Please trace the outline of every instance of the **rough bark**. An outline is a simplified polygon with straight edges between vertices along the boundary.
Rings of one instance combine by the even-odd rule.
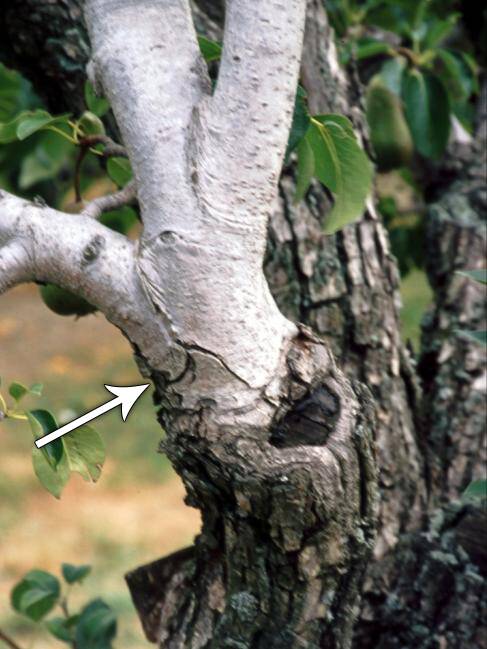
[[[359,385],[349,387],[322,343],[302,328],[286,356],[289,373],[285,383],[286,394],[269,427],[261,428],[255,417],[241,416],[239,424],[215,426],[211,404],[192,412],[176,413],[167,399],[167,386],[160,382],[161,420],[168,434],[163,446],[186,485],[188,503],[202,510],[203,528],[193,549],[139,569],[127,577],[148,637],[167,649],[213,647],[349,647],[365,563],[372,549],[376,511],[375,466],[370,434],[374,418],[369,397]]]
[[[85,107],[83,90],[86,77],[86,67],[89,57],[90,45],[83,19],[83,0],[23,0],[19,2],[7,0],[2,4],[0,15],[0,61],[18,70],[32,82],[37,93],[44,99],[51,110],[60,113],[68,110],[80,114]]]
[[[485,649],[487,645],[487,618],[486,597],[487,555],[484,540],[487,520],[484,508],[451,501],[443,509],[432,513],[427,528],[405,535],[387,560],[391,565],[386,572],[393,577],[388,584],[384,597],[375,602],[374,616],[369,620],[362,618],[356,645],[362,649]]]
[[[464,150],[461,157],[464,161],[450,185],[434,191],[439,199],[430,205],[427,217],[426,240],[426,254],[428,275],[435,294],[435,305],[424,321],[422,354],[419,367],[425,390],[423,405],[424,427],[427,432],[430,457],[432,484],[436,498],[457,498],[473,479],[484,478],[487,460],[485,430],[486,356],[483,346],[465,337],[462,330],[486,330],[486,287],[459,275],[457,271],[486,268],[487,246],[487,194],[485,148],[487,136],[487,85],[484,81],[480,102],[476,137]],[[453,167],[451,155],[447,160],[448,169]]]
[[[424,459],[422,455],[422,442],[414,416],[418,388],[411,359],[400,338],[398,310],[400,305],[399,280],[396,263],[391,254],[387,235],[371,202],[360,221],[331,237],[323,234],[322,229],[330,203],[325,191],[316,184],[300,205],[293,204],[294,184],[292,168],[281,181],[280,205],[271,218],[266,273],[271,289],[282,311],[291,318],[308,324],[328,341],[346,375],[364,382],[373,393],[378,407],[378,420],[375,435],[379,458],[382,497],[378,536],[375,553],[378,558],[395,544],[401,532],[417,523],[426,498]],[[318,0],[308,3],[304,56],[302,66],[302,79],[308,91],[311,111],[315,113],[337,112],[349,116],[367,146],[359,85],[357,79],[351,84],[339,65],[333,39],[322,4]]]
[[[356,645],[361,648],[398,649],[459,649],[486,646],[487,613],[486,603],[485,505],[477,506],[456,501],[472,479],[485,478],[485,348],[461,335],[461,329],[485,329],[486,309],[485,288],[458,275],[455,271],[485,267],[487,190],[483,149],[486,128],[485,87],[479,107],[479,124],[476,138],[459,150],[457,146],[445,159],[445,175],[437,168],[427,193],[437,199],[429,206],[426,223],[426,254],[428,275],[435,295],[434,306],[424,319],[421,357],[419,361],[419,376],[422,380],[423,394],[419,404],[420,424],[426,444],[430,499],[425,524],[416,531],[404,536],[396,547],[377,566],[381,573],[381,582],[373,583],[364,601],[360,622],[356,629]],[[441,503],[442,509],[431,509]]]

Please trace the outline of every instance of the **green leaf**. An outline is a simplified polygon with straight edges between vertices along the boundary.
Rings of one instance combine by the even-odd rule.
[[[468,100],[473,92],[475,92],[477,87],[475,74],[470,66],[461,54],[452,50],[442,49],[438,49],[437,55],[442,64],[442,69],[440,76],[452,100],[453,101],[462,102]]]
[[[221,59],[222,47],[218,42],[210,40],[203,36],[198,36],[198,43],[202,54],[204,58],[207,63]]]
[[[487,499],[487,480],[483,479],[472,481],[463,493],[463,497],[471,499]]]
[[[429,73],[414,69],[403,74],[402,95],[405,107],[405,114],[417,150],[426,157],[437,158],[442,155],[447,146],[450,130],[450,107],[447,93],[439,78]]]
[[[296,190],[294,198],[295,203],[303,199],[305,195],[315,171],[315,164],[313,151],[308,139],[306,137],[301,140],[298,146],[297,152],[298,154],[297,175]]]
[[[38,135],[38,140],[33,150],[22,158],[20,172],[19,183],[20,189],[27,189],[41,181],[54,179],[62,169],[67,160],[73,145],[65,139],[52,132],[44,132]]]
[[[391,54],[393,50],[392,50],[391,46],[384,42],[373,40],[375,39],[363,39],[357,43],[357,47],[355,53],[355,60],[361,60],[385,54]]]
[[[117,157],[111,157],[107,163],[107,170],[110,177],[120,188],[124,186],[132,179],[132,172],[129,161],[125,158]]]
[[[43,388],[43,384],[41,383],[33,383],[29,388],[29,393],[35,396],[39,396],[39,398],[42,394]]]
[[[29,423],[35,439],[38,439],[54,431],[58,428],[57,423],[52,413],[46,410],[37,409],[26,412]],[[57,439],[42,447],[40,451],[44,456],[50,466],[55,469],[62,459],[64,452],[64,447],[61,439]]]
[[[13,142],[17,140],[17,128],[22,121],[28,116],[35,114],[31,111],[23,111],[11,120],[7,122],[0,122],[0,144],[5,144]]]
[[[12,382],[9,387],[9,393],[12,398],[18,403],[25,395],[29,393],[29,389],[23,385],[17,382]]]
[[[461,58],[469,72],[469,76],[472,81],[472,85],[471,92],[478,94],[480,90],[478,81],[479,71],[479,67],[476,61],[470,53],[463,51],[453,51],[454,55],[455,55]]]
[[[56,604],[60,595],[60,585],[58,579],[54,576],[47,572],[39,570],[32,570],[14,587],[11,593],[11,603],[13,608],[18,612],[37,622],[50,612]]]
[[[89,81],[85,81],[84,94],[86,105],[89,111],[100,117],[104,116],[108,111],[110,107],[108,100],[102,97],[97,97],[95,93],[94,89],[92,85]]]
[[[79,473],[86,480],[96,482],[100,476],[102,467],[105,460],[105,447],[102,439],[96,430],[88,426],[83,426],[76,429],[62,438],[67,459],[70,470]]]
[[[75,637],[75,630],[79,619],[79,615],[74,615],[67,618],[61,617],[56,617],[46,621],[46,628],[55,638],[69,644],[73,644]]]
[[[337,114],[328,114],[324,115],[316,115],[312,118],[323,124],[333,124],[339,127],[344,130],[347,135],[354,139],[356,139],[355,133],[351,122],[348,118],[343,115]]]
[[[137,215],[134,209],[126,206],[109,212],[104,212],[99,219],[100,223],[101,223],[109,228],[122,234],[127,234],[138,221]]]
[[[70,471],[65,453],[55,468],[53,468],[42,451],[51,445],[49,443],[41,450],[34,446],[32,450],[32,458],[35,475],[44,488],[55,497],[59,499],[63,490],[69,479]]]
[[[76,630],[75,641],[77,649],[110,649],[117,632],[117,622],[114,614],[110,607],[101,599],[96,599],[89,603],[82,611],[79,618]]]
[[[467,277],[475,281],[483,284],[487,284],[487,269],[479,269],[477,270],[467,270],[457,271],[457,274]]]
[[[404,37],[411,38],[411,26],[413,22],[414,9],[420,4],[416,1],[406,0],[402,2],[395,0],[395,2],[382,2],[374,3],[367,14],[367,23],[371,24]]]
[[[475,342],[483,345],[487,345],[487,331],[477,331],[463,330],[459,330],[458,333],[467,338]]]
[[[26,414],[32,421],[31,427],[34,434],[34,439],[38,439],[43,436],[53,432],[58,426],[53,414],[48,411],[50,410],[32,410]]]
[[[384,63],[379,74],[380,77],[385,86],[394,94],[400,97],[401,96],[402,82],[404,73],[407,67],[407,62],[404,57],[398,56]]]
[[[86,576],[91,572],[91,565],[83,565],[77,566],[67,563],[62,563],[62,573],[65,580],[69,585],[74,583],[83,581]]]
[[[54,126],[59,126],[68,122],[69,118],[68,114],[57,116],[53,116],[45,110],[36,110],[23,118],[19,123],[16,129],[17,138],[20,140],[24,140],[35,132]]]
[[[320,181],[334,193],[334,205],[325,223],[325,232],[329,234],[333,233],[360,217],[364,210],[366,199],[371,189],[372,181],[372,166],[365,153],[359,145],[355,137],[351,123],[342,115],[322,115],[313,117],[307,137],[313,151],[315,163],[315,172]]]
[[[461,14],[459,13],[454,13],[449,15],[446,19],[437,19],[433,21],[433,23],[428,26],[422,41],[423,49],[427,49],[434,48],[452,32]]]
[[[286,161],[290,153],[294,150],[305,135],[310,125],[310,118],[306,103],[306,92],[302,87],[298,85],[295,100],[293,118],[288,141],[285,157]]]

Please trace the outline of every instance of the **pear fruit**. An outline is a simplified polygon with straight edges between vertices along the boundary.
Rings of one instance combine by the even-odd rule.
[[[96,311],[95,307],[81,297],[74,294],[67,290],[52,284],[47,284],[40,287],[40,291],[41,297],[45,305],[53,312],[61,316],[75,316],[79,317],[87,315]]]
[[[398,168],[408,165],[412,158],[414,147],[410,131],[405,118],[400,98],[390,91],[378,74],[369,83],[366,95],[366,113],[370,131],[371,142],[376,155],[378,170],[385,171]]]

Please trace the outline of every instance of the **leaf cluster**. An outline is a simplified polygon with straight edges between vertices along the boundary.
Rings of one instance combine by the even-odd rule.
[[[468,132],[472,132],[474,113],[473,100],[479,91],[478,81],[479,67],[474,56],[474,48],[459,37],[461,14],[454,9],[454,3],[447,0],[443,2],[427,0],[350,0],[346,3],[339,0],[333,0],[327,6],[334,25],[341,37],[341,54],[343,62],[347,63],[352,59],[358,62],[362,72],[378,74],[389,91],[399,98],[417,152],[427,158],[437,159],[443,155],[449,138],[452,119],[456,119]]]
[[[63,583],[54,575],[43,570],[35,569],[28,572],[11,590],[11,605],[15,611],[43,628],[55,639],[70,646],[74,649],[112,649],[112,643],[117,633],[117,623],[115,615],[109,605],[99,598],[90,601],[75,613],[71,612],[68,601],[71,587],[81,584],[91,571],[91,566],[62,563],[61,570]],[[58,606],[62,614],[46,619]]]
[[[81,426],[69,434],[55,440],[39,449],[33,443],[32,452],[32,460],[34,472],[42,486],[55,497],[59,498],[72,473],[78,473],[87,481],[95,482],[99,479],[105,459],[105,445],[99,433],[90,426]],[[7,405],[7,398],[0,393],[0,417],[28,422],[34,441],[57,429],[58,425],[54,416],[50,411],[43,409],[23,409],[21,403],[26,396],[42,396],[42,384],[36,383],[28,387],[18,382],[12,382],[7,390],[9,395],[13,400],[13,405]]]

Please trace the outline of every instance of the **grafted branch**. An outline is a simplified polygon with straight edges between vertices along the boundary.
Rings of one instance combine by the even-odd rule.
[[[198,47],[188,2],[181,0],[171,2],[90,0],[87,4],[87,17],[92,41],[94,67],[111,102],[134,172],[144,227],[136,261],[144,287],[155,308],[170,325],[172,339],[179,350],[189,350],[191,358],[203,356],[225,379],[197,371],[203,382],[193,381],[191,389],[200,399],[204,390],[226,392],[236,377],[245,391],[265,385],[276,371],[294,327],[282,317],[270,295],[262,271],[267,219],[276,191],[279,165],[286,142],[298,72],[305,1],[295,0],[288,7],[278,6],[277,23],[272,23],[272,12],[252,1],[229,6],[229,35],[225,47],[231,53],[224,56],[220,89],[211,100],[208,74]],[[233,102],[239,92],[255,116],[260,113],[257,97],[270,105],[264,112],[266,133],[277,133],[264,141],[274,152],[257,160],[258,173],[247,157],[256,143],[255,127],[246,128],[250,118],[248,114],[240,126],[241,138],[231,139],[228,123],[235,118]],[[245,166],[237,170],[218,152],[235,148]],[[262,179],[263,170],[272,159],[274,168],[270,183]],[[258,39],[252,31],[252,12],[258,9]],[[263,56],[270,67],[268,74],[261,74]],[[259,92],[249,77],[258,73]],[[249,188],[254,187],[254,201],[249,200]],[[242,18],[242,32],[239,36],[237,22]],[[244,53],[246,38],[251,46]],[[238,189],[246,185],[245,196]]]

